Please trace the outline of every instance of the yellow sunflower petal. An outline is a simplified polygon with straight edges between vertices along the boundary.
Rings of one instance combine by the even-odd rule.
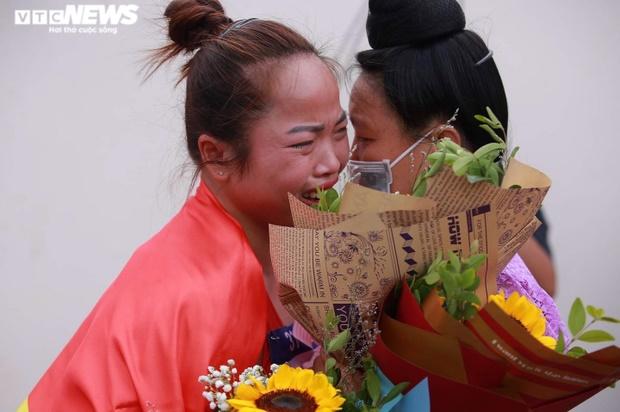
[[[330,392],[327,387],[310,387],[312,388],[308,388],[307,392],[314,398],[318,405],[319,404],[320,404],[322,400],[331,398],[334,395],[330,395]]]
[[[504,306],[506,302],[503,290],[501,290],[499,294],[496,294],[489,296],[489,302],[493,302],[494,303],[501,308],[504,308]]]
[[[237,410],[237,409],[241,411],[245,410],[246,411],[262,411],[262,409],[256,407],[256,404],[252,401],[245,401],[241,399],[229,399],[228,404]]]
[[[305,391],[308,387],[313,378],[314,374],[313,370],[307,369],[301,369],[296,375],[292,384],[292,387],[296,389],[301,391]]]
[[[526,303],[520,302],[518,311],[515,315],[516,319],[520,321],[523,326],[531,333],[533,334],[537,324],[539,323],[540,317],[539,313],[530,306],[529,307]]]
[[[337,410],[345,402],[345,398],[338,396],[336,397],[326,398],[322,399],[318,402],[319,410],[321,409],[319,408],[329,408],[329,410]]]
[[[289,366],[283,363],[278,369],[270,378],[268,384],[268,388],[269,390],[290,388],[297,371]]]
[[[261,396],[261,391],[253,385],[241,384],[236,388],[235,393],[235,398],[243,400],[249,400],[253,401],[257,399]]]
[[[542,336],[545,334],[546,328],[546,319],[545,319],[543,314],[541,313],[536,316],[538,316],[536,320],[533,324],[531,328],[531,334],[536,337]]]
[[[557,343],[556,339],[553,338],[548,336],[541,336],[537,338],[542,344],[549,348],[553,350],[555,350]]]
[[[309,392],[313,393],[316,392],[320,393],[323,389],[330,385],[326,375],[325,375],[321,373],[318,373],[313,376],[313,378],[308,387]]]

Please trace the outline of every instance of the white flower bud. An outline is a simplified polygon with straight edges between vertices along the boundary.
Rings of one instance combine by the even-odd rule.
[[[228,393],[232,391],[232,386],[229,384],[225,384],[223,388],[224,392]]]
[[[217,406],[215,402],[210,402],[209,406],[211,410],[215,410]]]
[[[235,365],[235,361],[233,359],[229,359],[227,362],[227,363],[229,366],[233,366]]]

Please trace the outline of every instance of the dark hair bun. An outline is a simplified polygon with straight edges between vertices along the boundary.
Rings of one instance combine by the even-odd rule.
[[[456,0],[369,0],[369,13],[367,21],[367,31],[369,43],[373,49],[385,48],[409,44],[419,44],[463,30],[465,26],[465,18],[463,10]]]
[[[166,8],[164,15],[168,20],[169,27],[168,30],[170,39],[181,48],[187,51],[192,51],[200,47],[207,39],[217,36],[225,30],[231,23],[231,19],[226,16],[223,8],[220,2],[216,0],[173,0]]]

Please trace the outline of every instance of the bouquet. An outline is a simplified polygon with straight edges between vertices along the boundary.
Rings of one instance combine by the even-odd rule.
[[[292,315],[318,343],[324,341],[329,332],[323,320],[333,312],[337,331],[350,333],[352,338],[344,349],[344,358],[333,360],[345,368],[362,369],[371,352],[375,373],[389,383],[402,382],[405,392],[398,399],[403,400],[422,386],[427,387],[433,410],[451,410],[468,405],[479,410],[565,410],[575,406],[620,378],[620,349],[614,346],[588,354],[581,348],[572,346],[576,340],[599,341],[614,339],[604,331],[584,330],[586,310],[595,322],[616,322],[601,310],[577,300],[569,317],[570,339],[557,320],[545,317],[546,307],[518,290],[498,289],[498,276],[540,224],[535,215],[552,183],[543,173],[516,160],[502,139],[503,127],[489,109],[486,116],[476,116],[482,127],[496,140],[472,153],[446,139],[435,142],[435,151],[427,156],[428,166],[413,187],[413,196],[384,193],[348,183],[341,196],[332,191],[321,194],[320,211],[289,197],[295,227],[270,227],[272,264],[281,286],[279,298]]]

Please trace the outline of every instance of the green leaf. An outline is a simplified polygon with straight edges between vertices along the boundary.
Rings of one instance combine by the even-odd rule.
[[[470,246],[470,253],[473,255],[477,254],[479,250],[479,241],[478,239],[474,239]],[[469,259],[471,260],[473,257],[472,255]]]
[[[576,346],[574,347],[572,347],[567,353],[567,355],[574,358],[578,358],[587,354],[587,352],[584,348]]]
[[[490,167],[488,171],[491,181],[494,186],[500,186],[500,182],[499,175],[496,168],[494,167]]]
[[[486,109],[487,113],[489,117],[496,127],[497,128],[501,128],[502,126],[501,122],[499,120],[491,109],[491,108],[487,106]]]
[[[458,155],[451,153],[446,153],[445,162],[445,164],[450,165],[452,165],[459,157]]]
[[[478,312],[476,308],[473,306],[468,306],[465,308],[464,315],[464,320],[469,320],[473,318],[477,313]]]
[[[375,371],[371,369],[366,371],[366,376],[365,378],[368,391],[372,401],[373,406],[377,405],[380,399],[381,395],[380,381],[378,376]]]
[[[486,131],[497,143],[504,143],[503,139],[500,138],[496,133],[490,126],[486,124],[481,124],[483,125],[479,125],[479,127]]]
[[[586,309],[589,315],[596,320],[600,320],[604,315],[604,310],[600,308],[597,308],[591,305],[587,305]]]
[[[577,335],[581,331],[585,325],[586,317],[585,310],[582,302],[580,298],[576,298],[571,307],[568,320],[568,325],[570,330],[573,335]]]
[[[481,123],[485,123],[491,126],[494,124],[493,121],[485,116],[478,114],[474,115],[474,117],[477,120]]]
[[[330,205],[335,201],[337,200],[339,196],[338,192],[334,189],[333,188],[329,188],[329,189],[325,191],[325,196],[327,204]]]
[[[414,295],[419,305],[420,304],[422,303],[422,298],[420,294],[419,290],[414,290]]]
[[[332,202],[328,209],[329,212],[332,212],[337,213],[339,210],[341,202],[342,197],[338,197],[334,202]]]
[[[480,301],[478,297],[474,292],[470,291],[463,291],[459,297],[462,301],[473,304],[480,304]]]
[[[457,302],[453,299],[451,299],[446,301],[448,305],[447,306],[448,311],[454,318],[457,310]]]
[[[486,255],[484,254],[477,254],[470,256],[466,263],[467,266],[477,270],[486,260]]]
[[[460,158],[453,163],[452,167],[454,174],[458,176],[462,176],[466,173],[467,169],[472,161],[474,160],[474,158],[472,154],[469,153],[464,156]]]
[[[457,154],[464,149],[449,138],[445,138],[439,141],[443,143],[443,147],[453,154]]]
[[[595,343],[598,342],[614,341],[616,339],[612,335],[605,331],[601,330],[589,330],[577,337],[577,340],[585,342]]]
[[[328,343],[327,348],[327,352],[330,353],[343,349],[348,341],[350,337],[350,333],[349,329],[345,329],[345,330],[341,332]]]
[[[489,181],[491,180],[487,177],[485,176],[471,175],[469,174],[466,176],[469,183],[472,184],[473,184],[485,181]]]
[[[433,285],[437,283],[440,279],[439,273],[435,271],[428,273],[424,278],[425,282],[429,285]]]
[[[330,332],[336,326],[338,322],[334,311],[332,310],[328,310],[325,316],[325,323],[326,327]]]
[[[620,320],[612,317],[604,316],[599,320],[606,322],[613,323],[620,323]]]
[[[559,353],[564,353],[565,349],[565,342],[562,330],[559,327],[558,335],[558,339],[557,339],[555,351]]]
[[[515,157],[520,148],[521,147],[517,146],[513,148],[510,154],[509,159],[509,160]]]
[[[437,174],[441,169],[444,163],[446,157],[445,153],[442,152],[440,157],[436,160],[429,170],[426,173],[426,177],[431,177]]]
[[[417,197],[424,197],[426,193],[427,189],[427,182],[426,178],[421,178],[421,179],[416,185],[414,188],[413,195]]]
[[[457,254],[453,253],[455,252],[450,251],[448,254],[449,260],[452,267],[455,271],[460,272],[461,268],[461,264],[460,259]]]
[[[409,382],[402,382],[398,384],[393,386],[390,390],[381,400],[377,406],[381,407],[393,400],[395,398],[405,390],[409,384]]]
[[[446,152],[444,151],[435,151],[435,152],[428,154],[426,158],[429,162],[429,163],[433,163],[440,159],[443,155],[445,158]]]
[[[451,296],[457,290],[458,286],[457,282],[454,275],[451,273],[446,271],[446,272],[441,273],[440,271],[440,276],[443,283],[443,286],[448,296]]]
[[[469,268],[464,271],[463,272],[460,281],[461,285],[464,289],[468,289],[469,288],[474,284],[476,276],[476,272],[473,268]]]
[[[505,143],[488,143],[478,149],[474,153],[475,158],[481,158],[493,153],[494,152],[498,152],[493,156],[489,156],[490,158],[495,159],[499,156],[499,151],[507,149]]]
[[[339,383],[341,375],[340,376],[340,371],[337,369],[330,369],[326,371],[326,375],[328,379],[332,385],[336,385]]]
[[[334,358],[330,357],[328,357],[325,362],[325,370],[327,371],[334,368],[336,365],[336,361]]]

